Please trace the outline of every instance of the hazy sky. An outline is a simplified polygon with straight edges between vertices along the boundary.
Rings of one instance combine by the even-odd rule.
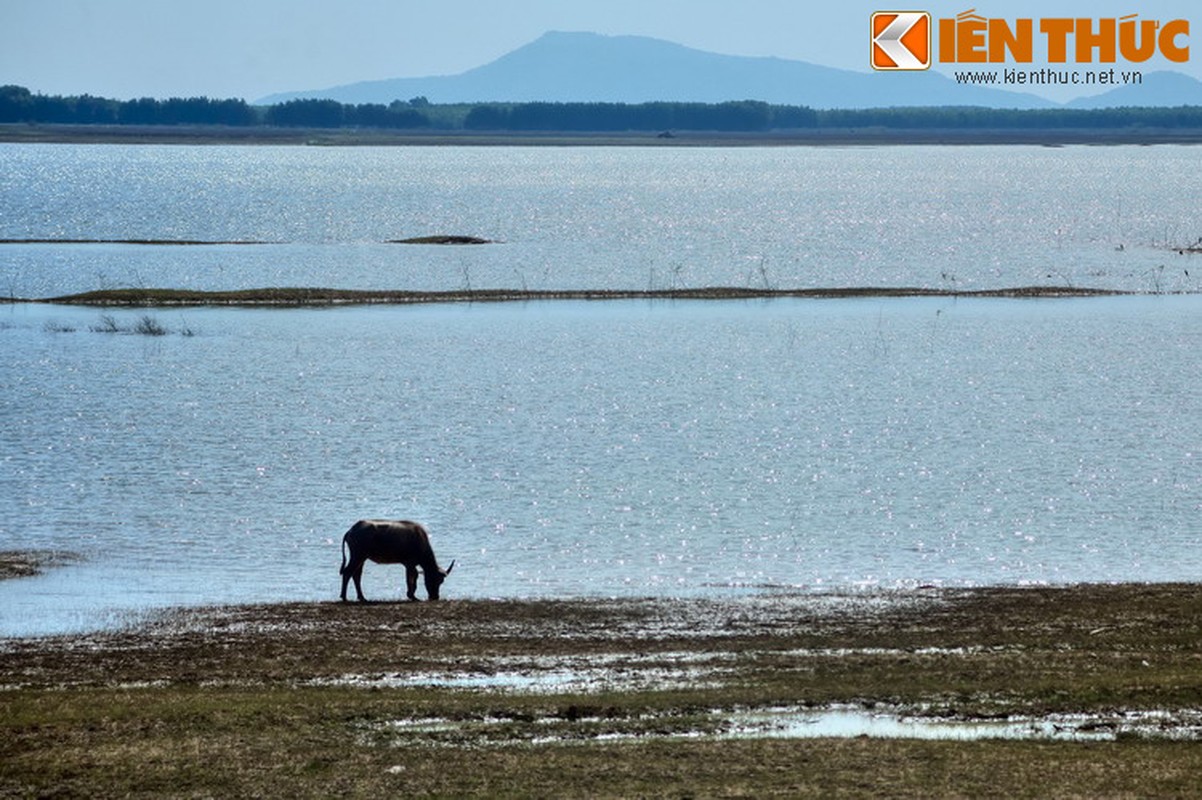
[[[337,0],[0,0],[0,84],[18,84],[46,94],[91,94],[118,98],[186,96],[237,97],[253,100],[274,92],[322,88],[364,80],[458,73],[491,60],[553,30],[654,36],[704,50],[740,55],[773,56],[868,72],[868,17],[872,11],[888,8],[922,9],[947,18],[974,6],[972,2],[802,2],[798,0]],[[1098,17],[1139,13],[1142,19],[1200,18],[1191,34],[1191,63],[1170,66],[1202,79],[1202,15],[1196,2],[1141,0],[1024,0],[975,6],[979,14],[997,17],[1081,16]]]

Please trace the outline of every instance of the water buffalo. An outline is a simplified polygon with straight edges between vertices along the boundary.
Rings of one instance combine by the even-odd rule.
[[[383,564],[399,563],[406,565],[407,595],[410,600],[417,600],[416,591],[419,568],[423,574],[429,600],[439,600],[439,587],[453,568],[454,560],[445,571],[439,567],[426,531],[422,525],[411,521],[375,520],[359,520],[347,531],[343,539],[343,560],[340,572],[342,577],[341,600],[347,601],[347,583],[353,578],[359,602],[365,601],[360,584],[363,567],[367,559]],[[349,546],[349,562],[346,554]]]

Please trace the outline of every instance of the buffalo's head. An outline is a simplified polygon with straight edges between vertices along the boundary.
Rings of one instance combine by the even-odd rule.
[[[440,568],[435,571],[425,570],[424,575],[424,580],[429,600],[434,601],[439,599],[439,591],[442,584],[454,567],[455,562],[453,559],[451,563],[445,570]]]

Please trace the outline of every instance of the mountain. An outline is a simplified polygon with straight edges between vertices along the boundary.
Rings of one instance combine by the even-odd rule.
[[[369,81],[318,90],[271,95],[256,102],[266,105],[301,98],[333,99],[345,103],[387,103],[423,96],[435,103],[552,101],[607,102],[691,101],[706,102],[752,99],[778,104],[805,105],[817,108],[853,108],[928,105],[985,106],[1003,108],[1043,108],[1057,105],[1038,96],[963,85],[935,72],[885,73],[859,72],[770,57],[731,56],[702,51],[666,41],[638,36],[607,36],[590,33],[552,32],[491,62],[456,75]]]
[[[1067,107],[1088,109],[1130,106],[1161,106],[1202,105],[1202,82],[1182,73],[1167,71],[1159,71],[1143,74],[1141,83],[1122,86],[1100,94],[1075,99],[1067,103]]]

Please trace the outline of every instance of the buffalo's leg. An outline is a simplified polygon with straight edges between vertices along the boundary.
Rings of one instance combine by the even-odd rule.
[[[407,596],[409,600],[417,600],[416,593],[419,571],[417,567],[406,565]]]
[[[352,558],[351,562],[343,569],[342,576],[342,581],[341,600],[346,601],[346,595],[348,582],[353,579],[358,601],[362,602],[366,600],[361,589],[361,578],[365,560]]]

